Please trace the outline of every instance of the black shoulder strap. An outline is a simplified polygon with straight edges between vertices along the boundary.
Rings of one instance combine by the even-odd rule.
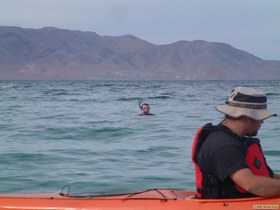
[[[261,149],[260,140],[258,138],[246,137],[245,138],[244,144],[245,144],[247,148],[253,144],[257,144]]]
[[[198,136],[197,144],[195,149],[194,156],[193,158],[196,163],[197,159],[197,156],[198,152],[200,149],[205,140],[210,133],[215,130],[218,130],[217,126],[212,125],[212,123],[208,123],[203,126],[201,131]]]

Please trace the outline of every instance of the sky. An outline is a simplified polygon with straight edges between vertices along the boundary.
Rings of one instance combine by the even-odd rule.
[[[118,36],[130,34],[154,44],[170,44],[180,40],[192,41],[195,40],[203,40],[211,42],[222,42],[266,60],[280,60],[280,0],[44,0],[0,0],[0,26],[16,26],[24,28],[32,28],[37,29],[49,26],[65,29],[87,31],[91,31],[103,36]]]

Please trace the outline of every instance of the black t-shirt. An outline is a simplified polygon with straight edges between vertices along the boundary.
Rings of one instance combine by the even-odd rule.
[[[208,171],[213,174],[222,181],[233,173],[239,170],[244,168],[248,168],[248,167],[245,161],[246,153],[246,148],[244,144],[241,139],[235,138],[224,132],[220,131],[215,131],[210,134],[204,142],[201,147],[198,153],[197,157],[197,161],[202,171]]]
[[[230,179],[230,175],[239,170],[245,168],[249,168],[245,161],[246,153],[246,147],[243,139],[238,137],[236,134],[232,133],[229,129],[224,126],[220,124],[221,129],[211,132],[208,136],[204,141],[197,155],[197,162],[202,172],[206,172],[212,175],[217,178],[220,183],[222,194],[217,196],[221,198],[246,197],[250,197],[253,195],[243,194],[236,190],[234,186],[234,182]],[[231,132],[231,135],[228,133]],[[224,131],[227,130],[227,132]]]

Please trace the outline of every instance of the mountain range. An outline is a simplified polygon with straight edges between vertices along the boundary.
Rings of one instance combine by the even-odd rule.
[[[162,45],[156,45],[131,35],[115,36],[101,36],[94,32],[84,32],[76,30],[70,30],[47,27],[39,29],[30,29],[8,26],[0,26],[0,80],[100,80],[249,80],[272,79],[280,79],[280,61],[264,60],[242,50],[233,47],[226,43],[210,42],[201,40],[191,41],[178,41],[174,43]]]

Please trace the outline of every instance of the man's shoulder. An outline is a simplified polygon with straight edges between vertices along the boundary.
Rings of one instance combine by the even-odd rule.
[[[243,143],[241,141],[225,132],[221,130],[216,130],[212,132],[208,135],[208,136],[205,141],[206,144],[215,146],[216,147],[220,146],[233,145],[231,144],[239,145],[243,145]]]

